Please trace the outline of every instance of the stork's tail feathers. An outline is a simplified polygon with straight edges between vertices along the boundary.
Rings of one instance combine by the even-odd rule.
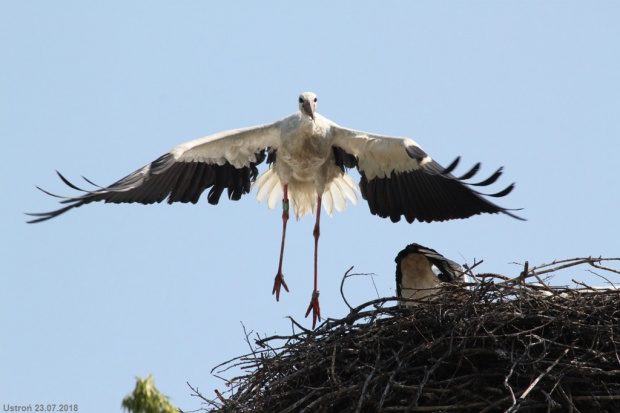
[[[358,185],[352,178],[344,174],[330,181],[322,196],[322,203],[327,213],[332,216],[334,209],[342,213],[346,208],[346,199],[348,198],[354,206],[358,200],[357,193],[359,189]],[[289,182],[288,191],[289,198],[291,201],[295,215],[298,219],[309,213],[315,213],[317,203],[316,190],[313,182],[304,182],[295,181]],[[267,205],[269,209],[274,209],[283,196],[282,183],[272,167],[259,177],[254,183],[257,188],[257,200],[260,202],[267,199]]]
[[[276,205],[283,197],[283,192],[281,183],[279,177],[274,172],[273,168],[270,168],[255,180],[252,189],[258,186],[257,195],[257,201],[260,202],[267,198],[267,204],[269,209],[274,209]]]
[[[346,199],[348,198],[354,206],[356,205],[358,200],[356,191],[359,191],[358,184],[349,176],[344,174],[332,180],[327,186],[322,196],[322,203],[327,213],[331,216],[335,207],[338,212],[343,212],[346,208]]]

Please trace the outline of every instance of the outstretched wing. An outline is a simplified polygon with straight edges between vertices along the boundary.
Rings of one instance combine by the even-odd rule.
[[[367,200],[372,214],[398,222],[403,215],[409,224],[414,221],[427,222],[464,218],[483,213],[503,213],[515,218],[523,220],[506,209],[491,202],[485,197],[502,197],[510,193],[514,187],[514,183],[496,193],[484,194],[472,188],[491,185],[502,175],[502,167],[484,181],[473,183],[465,182],[476,174],[480,168],[480,162],[459,178],[450,173],[456,168],[460,158],[456,159],[450,166],[444,168],[425,153],[419,145],[412,140],[407,138],[385,136],[358,131],[331,124],[330,128],[334,141],[334,146],[343,150],[344,165],[348,167],[356,166],[361,175],[360,186],[362,197]]]
[[[73,189],[84,192],[83,196],[63,197],[38,188],[47,194],[64,199],[61,203],[67,205],[57,210],[44,213],[31,213],[27,215],[37,217],[28,223],[36,223],[53,218],[69,210],[92,202],[101,201],[112,203],[139,203],[146,204],[159,203],[166,199],[168,203],[179,202],[185,203],[189,202],[196,203],[207,188],[211,188],[208,194],[208,202],[213,205],[217,204],[223,191],[227,189],[230,200],[236,200],[250,191],[251,185],[258,175],[257,165],[265,160],[268,147],[276,149],[280,141],[280,121],[271,124],[222,132],[179,145],[157,159],[109,186],[91,190],[80,189],[58,173],[63,182]]]

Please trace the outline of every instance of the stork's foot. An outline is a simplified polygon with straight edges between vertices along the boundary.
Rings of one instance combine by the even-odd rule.
[[[312,296],[310,304],[305,315],[307,318],[311,311],[312,311],[313,319],[313,329],[315,328],[317,319],[321,321],[320,311],[319,298],[319,291],[313,291]]]
[[[272,293],[276,295],[276,300],[279,301],[280,289],[283,286],[287,293],[289,290],[284,280],[284,275],[280,272],[275,276],[274,285]]]

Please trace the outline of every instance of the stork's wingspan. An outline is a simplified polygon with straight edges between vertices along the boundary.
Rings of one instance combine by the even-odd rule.
[[[208,187],[208,203],[217,204],[225,188],[230,199],[236,200],[250,191],[254,182],[258,186],[257,199],[266,199],[269,207],[273,209],[282,198],[282,239],[278,269],[274,282],[273,292],[278,300],[281,286],[287,289],[282,269],[286,229],[290,208],[298,218],[308,213],[317,213],[313,234],[315,241],[314,268],[314,288],[307,314],[313,312],[313,326],[320,317],[317,262],[321,204],[331,216],[334,209],[344,211],[348,199],[355,205],[357,185],[346,173],[347,168],[357,167],[361,175],[359,190],[368,203],[372,214],[398,222],[403,215],[410,224],[415,220],[427,222],[463,218],[482,213],[504,213],[519,219],[508,210],[493,204],[470,186],[486,186],[496,181],[502,172],[501,168],[486,180],[475,184],[463,182],[478,173],[479,163],[459,179],[450,173],[458,164],[458,159],[445,169],[433,160],[411,139],[378,135],[340,127],[316,112],[317,96],[309,91],[298,96],[298,112],[271,124],[222,132],[179,145],[153,162],[107,187],[83,191],[59,174],[64,183],[85,194],[75,197],[61,197],[66,207],[46,213],[28,214],[35,217],[30,223],[45,221],[69,210],[92,202],[149,204],[163,201],[196,203]],[[272,166],[259,178],[257,166],[266,159]],[[504,190],[488,196],[502,197],[514,189],[512,184]],[[423,257],[420,262],[429,268],[428,259]]]
[[[227,189],[230,200],[238,200],[244,194],[250,192],[252,182],[256,180],[258,173],[257,166],[265,160],[268,148],[277,148],[280,137],[280,124],[288,118],[270,124],[222,132],[179,145],[149,164],[139,169],[107,187],[93,190],[80,189],[58,173],[63,182],[72,188],[86,193],[76,197],[61,197],[39,188],[44,192],[60,198],[65,198],[61,203],[68,205],[60,209],[45,213],[28,213],[37,218],[28,222],[35,223],[53,218],[69,210],[91,202],[102,201],[109,203],[137,203],[146,204],[159,203],[167,199],[169,204],[175,202],[196,203],[207,188],[211,188],[207,197],[209,203],[214,205],[218,203],[222,193]]]
[[[441,221],[468,217],[482,213],[503,213],[518,219],[523,219],[503,208],[487,200],[483,196],[501,197],[510,193],[514,187],[513,183],[501,191],[491,194],[483,194],[471,188],[471,186],[486,186],[495,182],[502,175],[502,167],[485,180],[477,183],[468,183],[464,181],[476,175],[480,167],[480,162],[460,178],[451,174],[459,162],[459,157],[447,168],[443,167],[426,154],[418,144],[409,138],[393,137],[353,130],[332,124],[330,129],[334,137],[334,145],[352,157],[346,166],[351,167],[356,166],[361,174],[360,187],[362,197],[367,200],[372,214],[398,222],[403,215],[410,224],[416,219],[421,222]]]

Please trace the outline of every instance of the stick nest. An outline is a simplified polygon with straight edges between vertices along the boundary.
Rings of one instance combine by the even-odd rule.
[[[216,390],[217,398],[211,401],[190,385],[195,395],[203,400],[201,410],[216,412],[508,412],[524,411],[620,412],[620,290],[613,288],[597,289],[575,281],[577,287],[551,287],[540,276],[576,265],[589,265],[599,270],[620,274],[618,270],[603,266],[604,261],[620,259],[575,258],[528,269],[527,265],[517,278],[509,278],[495,274],[478,274],[470,285],[448,285],[432,300],[420,301],[410,308],[399,307],[397,298],[378,299],[353,308],[344,319],[326,321],[313,332],[292,321],[301,331],[288,336],[275,336],[251,341],[245,334],[252,352],[217,366],[218,374],[234,367],[248,373],[225,382],[229,388],[223,395]]]

